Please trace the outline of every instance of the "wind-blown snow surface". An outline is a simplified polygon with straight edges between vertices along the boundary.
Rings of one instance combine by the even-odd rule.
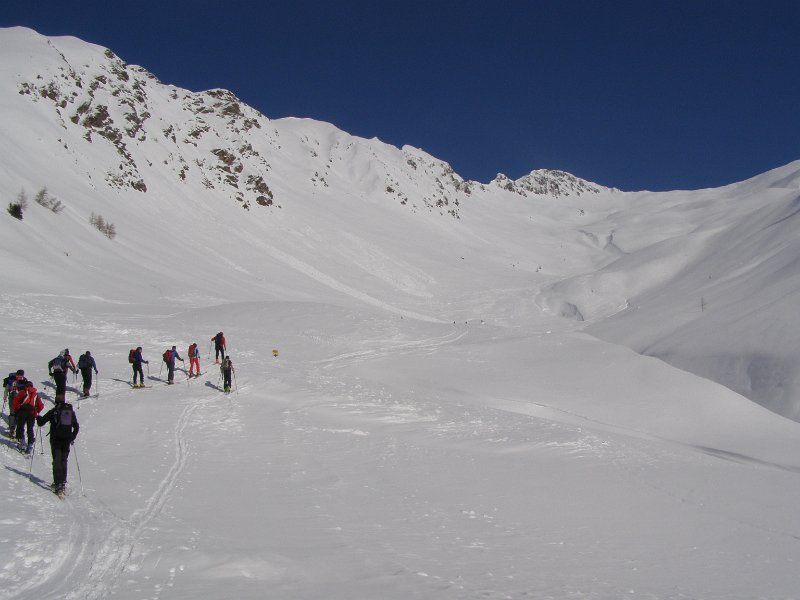
[[[59,215],[30,201],[22,221],[0,215],[0,264],[7,275],[0,301],[5,371],[25,368],[49,400],[46,362],[65,346],[76,356],[89,348],[99,363],[98,396],[80,401],[81,434],[70,458],[69,495],[63,502],[43,488],[51,481],[48,448],[27,460],[4,440],[0,553],[0,598],[186,599],[191,598],[794,598],[800,583],[800,426],[726,388],[595,335],[718,377],[724,356],[740,356],[739,374],[752,372],[759,356],[794,373],[792,301],[796,296],[794,215],[800,162],[718,191],[625,194],[580,183],[558,197],[535,192],[533,175],[524,182],[464,183],[442,163],[418,150],[353,138],[329,125],[301,120],[272,121],[239,107],[261,127],[234,127],[211,109],[186,113],[202,96],[164,86],[95,47],[70,38],[48,40],[26,29],[0,31],[0,106],[2,110],[0,188],[10,202],[23,187],[31,197],[43,184],[67,206]],[[71,119],[106,66],[141,86],[150,116],[124,141],[129,163],[109,139]],[[220,139],[237,149],[250,145],[271,167],[262,172],[243,155],[238,189],[214,179],[207,166]],[[165,386],[157,357],[175,343],[181,353],[194,340],[202,349],[203,378]],[[210,336],[223,329],[236,367],[236,392],[224,396],[208,352]],[[150,360],[147,389],[131,390],[127,351],[140,344]],[[104,102],[111,116],[132,106],[98,82],[88,113]],[[270,207],[237,190],[259,172],[275,200]],[[186,145],[158,135],[165,130],[194,131],[201,116],[209,129]],[[93,211],[116,224],[118,235],[109,241],[86,222]],[[84,86],[50,92],[62,65]],[[767,377],[792,400],[792,378]],[[19,93],[38,81],[45,95]]]

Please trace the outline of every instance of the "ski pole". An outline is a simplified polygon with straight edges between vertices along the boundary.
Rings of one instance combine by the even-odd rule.
[[[236,379],[235,369],[232,369],[232,373],[234,382],[235,389],[238,397],[239,394],[238,389],[238,383]]]
[[[42,436],[41,431],[41,426],[38,426],[38,435],[37,440],[41,439]],[[43,441],[40,445],[41,451],[41,455],[44,455],[44,450]]]
[[[32,481],[32,470],[35,454],[35,445],[37,440],[34,440],[34,449],[32,453],[31,452],[31,457],[29,471],[29,480]]]
[[[74,455],[77,469],[78,473],[80,486],[81,490],[81,494],[85,493],[84,492],[84,489],[82,480],[82,476],[77,455],[77,448],[75,448]],[[74,441],[73,439],[72,444],[74,447]]]

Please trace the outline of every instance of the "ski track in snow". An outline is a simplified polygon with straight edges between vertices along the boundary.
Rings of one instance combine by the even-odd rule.
[[[394,345],[345,353],[328,358],[315,361],[311,363],[323,366],[323,368],[339,368],[355,362],[361,362],[390,356],[401,353],[428,351],[432,352],[443,346],[451,344],[463,338],[469,332],[463,331],[450,334],[437,338],[415,340]]]
[[[172,443],[174,454],[173,462],[153,493],[143,506],[125,519],[119,518],[99,502],[87,495],[75,492],[76,486],[72,482],[70,493],[64,501],[66,516],[60,511],[52,511],[51,521],[61,514],[61,520],[70,522],[67,538],[49,546],[34,542],[22,548],[33,549],[51,557],[45,561],[48,566],[31,577],[26,577],[14,587],[5,586],[6,593],[0,594],[0,598],[80,599],[97,600],[111,595],[120,576],[128,569],[136,570],[136,547],[141,537],[169,500],[179,478],[189,459],[186,429],[197,409],[214,400],[189,398],[174,426]],[[38,495],[32,501],[46,505]],[[50,500],[51,505],[62,501]],[[28,534],[33,538],[40,537],[34,534]]]
[[[395,314],[406,316],[423,321],[435,323],[444,323],[445,321],[426,315],[398,308],[361,291],[353,288],[322,272],[299,259],[270,245],[262,244],[265,252],[288,266],[330,288],[363,302],[368,305],[374,306]]]
[[[342,376],[328,373],[356,365],[400,355],[433,353],[442,348],[456,343],[468,335],[470,331],[459,331],[439,337],[426,338],[375,348],[344,353],[309,363],[322,368],[309,377],[322,395],[333,395],[333,401],[317,410],[343,412],[353,417],[367,418],[376,422],[397,424],[424,423],[439,436],[456,436],[465,435],[501,446],[508,441],[508,424],[498,425],[497,413],[523,415],[545,425],[548,430],[559,430],[555,440],[548,440],[548,435],[542,436],[533,445],[559,450],[577,456],[592,455],[615,461],[626,462],[635,456],[637,463],[645,459],[639,452],[612,452],[607,441],[592,430],[606,431],[625,437],[640,437],[655,441],[655,436],[628,430],[541,404],[493,398],[487,405],[465,406],[460,419],[444,420],[441,408],[435,401],[413,396],[401,399],[394,398],[391,392],[374,388]],[[321,430],[336,433],[349,433],[355,435],[370,435],[357,428]],[[514,419],[515,423],[512,429],[517,433],[529,427],[529,421]],[[565,442],[564,433],[569,430],[576,438]]]

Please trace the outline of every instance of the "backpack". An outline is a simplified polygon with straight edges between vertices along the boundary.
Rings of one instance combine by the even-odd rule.
[[[232,367],[232,362],[230,358],[228,357],[224,357],[221,364],[221,369],[226,370],[230,370]]]
[[[20,407],[23,408],[29,405],[31,408],[35,408],[36,404],[37,390],[32,387],[26,390],[26,395],[23,401],[21,402]]]
[[[133,364],[135,361],[136,349],[130,349],[129,354],[128,360],[130,364]]]
[[[221,347],[222,345],[223,334],[220,332],[214,337],[215,345]]]
[[[163,355],[163,361],[166,363],[170,363],[172,360],[172,351],[170,350],[166,350]]]
[[[75,414],[71,404],[65,403],[63,405],[54,409],[53,422],[53,427],[50,434],[57,439],[67,439],[72,438],[73,432],[73,427],[75,420]]]
[[[15,395],[22,389],[24,389],[28,381],[23,377],[17,378],[16,374],[15,377],[8,385],[9,391]]]
[[[65,369],[64,363],[65,359],[60,355],[49,361],[48,366],[49,370],[56,372],[64,371]]]
[[[190,358],[192,358],[196,357],[196,353],[197,345],[198,344],[195,343],[191,344],[188,350],[188,354]]]
[[[88,360],[85,354],[84,354],[79,357],[79,359],[77,365],[78,369],[84,369],[89,367]]]

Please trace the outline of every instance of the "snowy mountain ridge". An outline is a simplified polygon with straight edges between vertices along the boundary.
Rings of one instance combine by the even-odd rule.
[[[296,128],[292,119],[271,121],[224,89],[196,93],[161,84],[156,77],[143,68],[126,64],[113,51],[66,39],[49,40],[29,30],[20,28],[6,32],[4,54],[10,60],[27,46],[47,48],[51,57],[46,64],[34,64],[27,74],[17,74],[17,92],[50,111],[64,132],[59,141],[85,172],[113,187],[147,191],[152,169],[169,172],[181,182],[197,183],[234,199],[246,209],[278,203],[268,182],[283,169],[283,161],[301,161],[309,178],[302,184],[325,188],[335,183],[354,189],[382,187],[387,197],[416,209],[447,213],[457,218],[460,205],[479,184],[462,180],[449,165],[409,146],[400,151],[379,142],[355,138],[320,122],[309,128]],[[505,187],[511,191],[558,195],[597,192],[602,188],[561,172],[537,171]],[[336,164],[367,152],[377,169],[367,174],[336,172]],[[104,165],[86,164],[81,159],[87,144],[105,145],[115,151]],[[425,180],[429,194],[419,190],[418,180]],[[291,192],[281,189],[284,203]]]

